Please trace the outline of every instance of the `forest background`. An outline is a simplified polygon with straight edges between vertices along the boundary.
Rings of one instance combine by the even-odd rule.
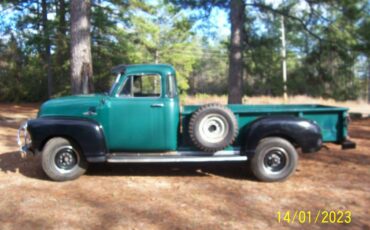
[[[169,63],[177,69],[178,86],[182,95],[206,94],[219,95],[227,95],[229,91],[228,85],[235,84],[230,77],[230,56],[234,51],[231,37],[236,30],[231,17],[237,13],[231,4],[236,1],[243,5],[241,19],[243,32],[240,47],[242,53],[240,61],[241,66],[231,65],[241,71],[242,84],[240,88],[242,95],[282,97],[283,92],[281,44],[281,21],[283,17],[286,35],[287,87],[289,96],[300,95],[329,98],[341,101],[352,100],[370,101],[370,2],[366,0],[341,0],[337,1],[293,0],[279,1],[263,0],[247,1],[235,0],[227,1],[207,0],[199,1],[153,0],[149,1],[87,0],[89,7],[89,12],[92,62],[92,81],[94,92],[107,92],[114,78],[110,72],[111,67],[120,64],[151,63]],[[67,0],[17,0],[0,2],[0,102],[39,102],[50,98],[71,94],[71,10],[71,2]]]

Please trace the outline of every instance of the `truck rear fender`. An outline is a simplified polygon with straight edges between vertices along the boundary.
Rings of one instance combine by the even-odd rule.
[[[107,152],[104,134],[102,127],[95,121],[89,119],[77,118],[53,117],[45,117],[28,121],[28,130],[31,136],[32,142],[32,149],[41,151],[48,140],[54,137],[64,137],[77,144],[89,162],[98,159],[103,159]]]
[[[318,151],[321,147],[322,143],[322,137],[320,127],[313,121],[312,121],[298,117],[290,116],[269,116],[265,117],[262,117],[254,121],[248,125],[244,127],[241,131],[241,135],[243,147],[245,152],[254,152],[258,144],[263,138],[270,137],[274,136],[284,138],[291,142],[294,146],[301,147],[303,153],[307,153],[314,152]]]

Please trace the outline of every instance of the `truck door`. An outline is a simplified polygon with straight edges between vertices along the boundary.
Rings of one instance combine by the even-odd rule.
[[[166,114],[165,104],[163,99],[164,91],[162,88],[162,77],[158,74],[143,74],[141,75],[133,75],[127,76],[123,84],[116,97],[112,97],[110,101],[109,116],[109,124],[108,133],[110,151],[144,151],[163,151],[166,147],[166,131],[164,126]]]

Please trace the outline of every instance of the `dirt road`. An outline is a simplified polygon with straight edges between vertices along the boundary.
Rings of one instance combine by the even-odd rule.
[[[157,229],[273,229],[286,227],[312,229],[328,228],[333,229],[343,228],[348,229],[370,229],[370,119],[353,122],[350,127],[351,137],[359,144],[356,150],[343,151],[337,146],[329,144],[329,150],[324,149],[317,154],[301,155],[299,166],[295,174],[283,183],[263,183],[256,181],[248,174],[244,164],[223,164],[120,165],[91,165],[87,174],[75,181],[59,183],[49,181],[42,171],[39,158],[21,159],[15,144],[16,131],[21,120],[34,115],[37,112],[34,105],[17,106],[0,104],[0,229]],[[349,210],[352,214],[350,224],[299,224],[297,220],[293,223],[277,223],[277,212],[311,211],[313,220],[318,211]]]

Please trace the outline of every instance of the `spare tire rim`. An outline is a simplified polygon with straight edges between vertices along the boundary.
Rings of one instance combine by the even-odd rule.
[[[62,173],[67,173],[73,170],[77,165],[79,161],[79,156],[78,154],[72,146],[62,146],[55,151],[56,153],[54,159],[57,170]]]
[[[288,166],[289,162],[289,157],[287,152],[284,148],[278,147],[274,147],[270,148],[265,151],[265,155],[263,161],[263,166],[265,171],[270,174],[277,174],[281,172]]]
[[[212,143],[216,143],[220,142],[225,139],[228,134],[229,130],[229,125],[226,119],[222,115],[218,114],[207,114],[201,121],[199,125],[199,131],[201,139],[202,139],[207,142]]]

